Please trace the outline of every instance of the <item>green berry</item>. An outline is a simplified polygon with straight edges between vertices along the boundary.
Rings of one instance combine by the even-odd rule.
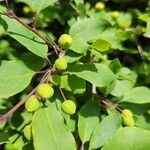
[[[136,28],[136,32],[139,33],[144,33],[146,30],[146,28],[142,26],[137,26]]]
[[[28,125],[24,128],[23,133],[24,131],[24,135],[29,141],[32,137],[31,125],[32,124]]]
[[[131,22],[130,21],[126,21],[124,22],[119,22],[119,26],[124,29],[127,28],[129,28],[131,24]]]
[[[67,64],[66,60],[62,57],[60,58],[58,58],[55,62],[55,66],[57,70],[65,70],[67,68]]]
[[[46,83],[42,83],[44,84],[40,84],[37,90],[38,95],[43,98],[46,99],[48,99],[52,97],[54,93],[54,91],[52,87],[48,84]]]
[[[97,2],[95,6],[96,11],[97,10],[101,10],[105,8],[105,4],[101,2]]]
[[[129,127],[133,127],[134,125],[134,121],[133,117],[123,117],[123,121],[124,125],[125,125]]]
[[[119,12],[118,11],[114,11],[111,13],[111,17],[115,19],[119,17]]]
[[[60,85],[61,79],[59,75],[52,75],[52,77],[51,75],[49,79],[50,83],[51,83],[56,86]]]
[[[76,104],[71,100],[66,100],[62,103],[62,107],[61,105],[63,111],[67,114],[71,115],[75,113],[76,111]]]
[[[28,6],[24,6],[23,8],[23,12],[24,14],[28,14],[31,10]]]
[[[129,109],[124,109],[122,112],[122,117],[126,117],[129,118],[127,117],[132,118],[133,116],[132,110],[131,112]]]
[[[26,110],[29,112],[33,112],[37,110],[40,106],[40,104],[37,98],[33,95],[26,101],[25,106]]]
[[[61,35],[58,41],[59,44],[61,48],[66,49],[68,49],[72,44],[73,40],[71,36],[66,34],[62,34],[64,35]]]

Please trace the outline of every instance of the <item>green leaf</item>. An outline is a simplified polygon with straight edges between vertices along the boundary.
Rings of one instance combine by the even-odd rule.
[[[143,21],[146,22],[148,21],[149,15],[147,14],[143,14],[138,17],[138,18]]]
[[[114,49],[123,49],[121,41],[118,37],[116,31],[116,29],[114,28],[107,28],[107,29],[100,33],[99,38],[105,40],[111,44],[111,48]]]
[[[69,49],[75,52],[81,54],[79,53],[83,53],[87,51],[89,47],[89,45],[83,40],[79,38],[75,39],[73,39],[73,42],[70,48]]]
[[[72,37],[73,39],[73,43],[71,47],[69,48],[72,50],[78,53],[84,53],[87,49],[88,51],[88,46],[87,42],[92,40],[98,36],[99,36],[102,31],[106,29],[110,25],[106,20],[99,17],[91,17],[93,18],[88,18],[81,20],[79,20],[71,26],[69,33]]]
[[[82,56],[82,54],[76,53],[74,51],[70,50],[68,50],[65,55],[64,58],[66,59],[67,63],[72,63],[79,60]]]
[[[9,136],[8,132],[2,132],[4,133],[0,133],[0,145],[8,142],[8,138]]]
[[[143,130],[135,127],[131,128],[132,127],[125,127],[127,128],[122,128],[111,140],[106,143],[102,149],[103,150],[149,150],[150,144],[150,131],[146,130]]]
[[[146,103],[150,103],[150,89],[146,87],[142,86],[140,87],[136,87],[126,92],[122,100],[120,101],[122,102],[124,101],[127,102],[141,104]]]
[[[27,60],[31,59],[28,62],[28,63],[21,61],[17,60],[9,61],[2,61],[0,67],[0,98],[7,98],[14,95],[18,93],[24,89],[28,86],[32,78],[36,71],[40,69],[43,64],[43,60],[41,61],[42,60],[38,57],[33,56],[32,54],[30,58],[28,54],[27,56],[29,57]],[[32,62],[36,62],[36,64],[34,63]],[[31,62],[33,63],[30,63]]]
[[[35,12],[39,12],[44,9],[48,7],[53,5],[57,0],[17,0],[17,2],[21,2],[25,3],[30,6],[31,9]]]
[[[93,133],[91,137],[90,144],[90,149],[95,149],[100,147],[106,143],[117,131],[121,125],[121,118],[119,114],[112,114],[108,116],[103,119],[99,124]]]
[[[61,77],[61,83],[60,87],[65,89],[69,91],[71,91],[75,94],[79,94],[84,92],[86,87],[86,83],[85,80],[82,79],[74,75],[64,75],[62,76]]]
[[[118,16],[117,21],[120,27],[125,28],[127,28],[131,25],[132,21],[132,17],[130,13],[120,13],[119,18]]]
[[[109,63],[108,67],[115,73],[117,73],[121,68],[122,67],[120,62],[118,58],[117,58],[113,60]]]
[[[148,18],[147,20],[146,29],[146,33],[145,31],[144,36],[148,37],[149,39],[150,37],[150,18]]]
[[[33,117],[32,127],[34,143],[34,146],[36,150],[42,150],[40,149],[47,150],[51,149],[54,150],[75,150],[76,148],[75,141],[72,134],[71,133],[67,128],[64,123],[63,119],[60,112],[53,108],[46,107],[48,108],[44,108],[37,110]]]
[[[99,104],[95,101],[90,101],[88,102],[84,105],[82,107],[79,113],[78,118],[78,130],[80,138],[82,142],[83,143],[84,143],[90,140],[91,135],[93,132],[96,126],[98,125],[99,121]]]
[[[115,80],[116,76],[115,75],[106,65],[95,63],[96,64],[79,64],[75,65],[68,70],[69,75],[70,74],[73,74],[88,81],[89,82],[99,87],[104,87],[108,85],[114,80]]]
[[[0,22],[4,27],[5,29],[11,37],[15,39],[28,49],[28,50],[37,55],[41,57],[46,58],[47,56],[48,47],[47,46],[43,40],[33,33],[33,32],[26,28],[14,19],[12,19],[6,16],[1,16]],[[4,23],[5,20],[5,25]]]
[[[108,51],[111,47],[111,45],[108,41],[101,39],[99,39],[95,41],[91,46],[93,48],[94,48],[99,51],[102,52]]]
[[[71,26],[69,33],[73,38],[74,40],[78,40],[79,39],[83,40],[87,42],[91,40],[95,37],[99,36],[99,35],[103,30],[107,29],[108,25],[110,25],[106,20],[99,17],[100,18],[96,17],[98,18],[94,17],[91,17],[93,18],[87,18],[82,20],[78,20],[76,23]]]
[[[112,85],[108,87],[112,89],[108,89],[111,90],[108,92],[112,93],[110,94],[117,97],[122,96],[129,90],[133,88],[134,85],[133,82],[125,80],[116,80],[111,84]]]
[[[17,132],[19,131],[13,130],[11,129],[9,132],[9,140],[12,145],[13,143],[14,148],[16,148],[18,150],[22,150],[22,149],[25,144],[24,136],[23,136],[22,132]]]

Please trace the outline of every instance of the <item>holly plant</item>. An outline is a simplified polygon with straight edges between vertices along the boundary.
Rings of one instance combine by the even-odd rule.
[[[99,0],[13,0],[1,0],[0,3],[0,149],[5,150],[150,150],[150,0]]]

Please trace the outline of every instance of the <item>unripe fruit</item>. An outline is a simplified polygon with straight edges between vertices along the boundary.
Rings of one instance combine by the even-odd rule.
[[[58,58],[55,62],[55,66],[57,70],[65,70],[67,68],[67,64],[66,60],[62,57],[60,58]]]
[[[37,110],[40,106],[40,104],[37,98],[33,95],[26,101],[25,105],[25,109],[26,108],[28,112],[33,112]]]
[[[61,79],[59,75],[52,75],[52,77],[51,75],[49,79],[50,83],[51,83],[56,86],[60,85]]]
[[[119,12],[118,11],[114,11],[111,13],[111,17],[115,19],[119,17]]]
[[[31,10],[28,6],[24,6],[23,8],[23,12],[24,14],[28,14]]]
[[[134,125],[134,119],[131,117],[123,117],[123,121],[124,125],[128,126],[129,127],[133,127]]]
[[[46,83],[42,83],[44,84],[40,84],[38,87],[37,92],[39,96],[45,99],[51,98],[53,96],[54,92],[53,88],[48,84]]]
[[[76,104],[71,100],[66,100],[62,103],[62,107],[61,105],[63,111],[67,114],[71,115],[75,113],[76,111]]]
[[[133,116],[132,112],[128,109],[124,109],[122,112],[122,117],[132,118]]]
[[[105,4],[101,2],[97,2],[95,6],[96,11],[97,10],[101,10],[105,8]]]
[[[146,28],[142,26],[137,26],[136,29],[137,34],[138,33],[142,33],[146,32]]]
[[[130,21],[125,21],[127,22],[123,22],[119,23],[119,25],[120,27],[125,29],[126,28],[130,27],[131,23]]]
[[[58,45],[59,44],[61,48],[66,49],[68,49],[72,44],[73,40],[71,36],[66,34],[62,34],[64,35],[61,35],[58,41]]]
[[[24,135],[29,141],[32,137],[31,125],[28,125],[24,128],[23,133],[24,131]]]
[[[103,61],[108,60],[108,55],[104,54],[102,57],[102,60],[105,60]]]

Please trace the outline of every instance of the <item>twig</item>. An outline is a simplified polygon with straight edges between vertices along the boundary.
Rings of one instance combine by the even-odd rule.
[[[57,53],[61,51],[61,50],[57,44],[54,44],[54,42],[50,41],[39,33],[36,28],[33,28],[28,25],[28,24],[23,21],[17,16],[16,15],[13,11],[14,10],[9,9],[7,13],[1,13],[1,14],[13,19],[14,19],[24,26],[25,27],[34,33],[38,36],[43,40],[44,40],[47,45],[51,47],[56,51],[57,51]]]
[[[82,143],[80,147],[80,150],[84,150],[84,144]]]
[[[142,47],[138,39],[136,39],[137,48],[140,55],[143,60],[145,60],[145,56],[144,56]]]
[[[121,108],[119,108],[118,104],[114,103],[113,103],[110,101],[106,99],[105,99],[101,101],[101,104],[107,108],[113,108],[120,112],[121,114],[122,110]]]
[[[65,102],[66,100],[66,98],[61,88],[59,88],[61,94],[64,100]]]
[[[48,79],[51,74],[52,69],[51,71],[51,69],[47,71],[43,76],[40,82],[27,96],[17,104],[11,109],[6,113],[5,114],[0,116],[0,124],[7,120],[9,117],[10,116],[16,111],[27,101],[29,97],[35,93],[36,93],[36,91],[38,87],[41,83],[47,82]]]

